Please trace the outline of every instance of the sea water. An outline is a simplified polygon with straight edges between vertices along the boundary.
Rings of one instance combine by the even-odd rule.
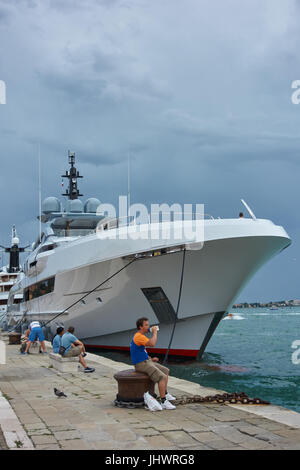
[[[233,317],[237,316],[241,319],[223,319],[220,323],[209,343],[204,354],[201,359],[185,368],[178,365],[172,366],[172,373],[182,378],[196,382],[204,386],[231,392],[237,392],[244,391],[249,397],[258,397],[284,407],[300,412],[300,366],[295,359],[296,350],[292,347],[296,340],[300,340],[300,307],[285,308],[278,310],[258,309],[232,309]]]
[[[300,307],[287,307],[276,310],[270,310],[266,308],[232,309],[233,319],[224,319],[220,322],[201,359],[185,361],[170,358],[168,365],[171,375],[198,383],[203,386],[230,392],[244,392],[251,398],[257,397],[269,401],[275,405],[279,405],[300,412],[300,364],[295,358],[300,347]],[[130,363],[129,355],[113,352],[99,353],[115,360]],[[296,349],[292,347],[298,339],[299,345]],[[147,350],[151,354],[151,347]],[[300,360],[300,351],[298,356]]]

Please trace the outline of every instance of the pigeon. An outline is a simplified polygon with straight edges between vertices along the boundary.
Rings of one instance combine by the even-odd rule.
[[[54,392],[57,397],[68,397],[64,394],[65,393],[61,391],[55,388],[54,387]]]

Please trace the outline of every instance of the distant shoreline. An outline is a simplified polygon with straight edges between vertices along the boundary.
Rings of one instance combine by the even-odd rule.
[[[255,302],[249,303],[246,302],[232,305],[232,308],[280,308],[289,307],[300,306],[300,300],[290,300],[286,301],[280,301],[264,303]]]

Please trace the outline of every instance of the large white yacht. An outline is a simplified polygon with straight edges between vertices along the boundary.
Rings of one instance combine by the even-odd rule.
[[[15,225],[12,229],[11,245],[10,247],[0,246],[4,252],[9,253],[9,259],[8,264],[1,267],[0,274],[0,328],[6,324],[7,302],[8,303],[9,292],[11,288],[22,276],[22,269],[20,263],[19,257],[19,253],[24,251],[26,249],[19,247],[19,239],[16,232]],[[21,302],[23,298],[22,292],[14,296],[14,304],[17,304]]]
[[[125,224],[98,211],[99,199],[91,198],[82,203],[76,180],[81,177],[75,167],[75,155],[69,153],[70,170],[64,175],[69,181],[69,187],[64,194],[67,198],[64,209],[57,198],[51,197],[43,200],[41,220],[44,225],[40,235],[24,265],[25,277],[17,282],[10,291],[8,314],[10,325],[16,324],[22,318],[25,323],[37,318],[55,332],[57,325],[74,326],[76,335],[85,343],[86,347],[128,350],[137,317],[148,317],[150,324],[159,324],[158,342],[151,352],[164,354],[168,349],[170,355],[201,357],[218,324],[247,282],[261,266],[292,243],[286,231],[269,220],[257,219],[251,211],[249,218],[225,219],[211,217],[202,221],[204,229],[197,236],[167,237],[158,239],[139,235],[149,233],[149,229],[160,230],[164,228],[163,221],[138,224],[132,218]],[[25,299],[16,306],[14,299],[23,293]],[[179,222],[174,219],[169,225],[174,230]],[[139,236],[128,236],[128,231]],[[183,221],[184,227],[192,221]]]

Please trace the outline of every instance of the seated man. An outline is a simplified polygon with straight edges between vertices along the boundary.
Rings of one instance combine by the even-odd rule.
[[[58,354],[60,349],[61,343],[61,337],[63,336],[64,332],[64,328],[62,327],[58,327],[56,333],[57,333],[53,340],[52,344],[53,350],[54,353]]]
[[[70,326],[67,332],[62,336],[61,341],[61,346],[65,348],[64,352],[63,357],[74,357],[79,356],[79,361],[84,368],[84,372],[87,373],[94,372],[94,368],[87,367],[83,357],[86,356],[85,349],[83,343],[77,339],[74,335],[74,327]]]
[[[149,322],[147,318],[143,317],[138,319],[136,323],[138,331],[133,337],[130,346],[131,358],[137,372],[141,372],[147,374],[155,384],[157,382],[160,395],[161,404],[163,409],[171,410],[176,408],[170,401],[177,399],[167,392],[167,388],[169,369],[159,364],[158,363],[158,358],[151,359],[146,351],[145,346],[150,347],[154,347],[157,341],[157,335],[158,327],[154,326],[151,328],[152,338],[145,337],[145,334],[149,332]]]

